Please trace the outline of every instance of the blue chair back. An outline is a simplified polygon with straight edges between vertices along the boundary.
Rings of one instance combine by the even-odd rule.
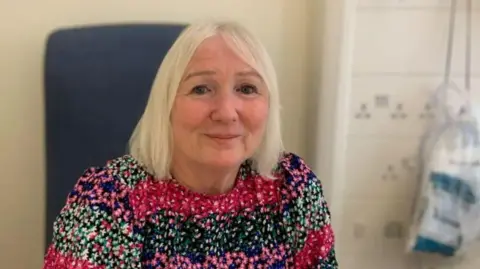
[[[72,189],[78,178],[86,168],[95,165],[103,165],[105,161],[125,154],[130,136],[145,107],[151,86],[158,68],[166,53],[185,26],[177,24],[127,24],[123,25],[113,25],[91,26],[57,30],[48,37],[45,58],[44,88],[46,107],[46,153],[47,203],[46,230],[47,244],[51,241],[53,222],[65,203],[67,195]]]

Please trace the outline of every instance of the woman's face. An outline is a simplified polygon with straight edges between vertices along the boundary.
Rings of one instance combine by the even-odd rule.
[[[176,95],[171,116],[174,144],[173,161],[181,161],[194,162],[214,168],[233,168],[252,156],[262,141],[268,115],[268,91],[264,81],[256,71],[242,60],[227,44],[224,38],[220,36],[214,36],[207,39],[198,47],[186,69]]]

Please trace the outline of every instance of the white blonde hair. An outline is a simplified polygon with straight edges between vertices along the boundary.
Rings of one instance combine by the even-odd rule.
[[[171,112],[179,85],[184,74],[185,70],[197,48],[205,39],[217,35],[228,38],[234,49],[246,62],[258,72],[265,82],[269,92],[269,111],[264,136],[259,147],[251,158],[255,170],[263,176],[272,177],[272,172],[275,168],[284,149],[281,135],[280,116],[280,104],[276,73],[271,60],[265,48],[255,37],[239,24],[232,22],[210,22],[193,24],[184,29],[164,58],[154,80],[145,110],[130,139],[129,148],[129,154],[136,159],[152,174],[159,179],[170,176],[170,170],[173,146],[173,141],[170,118]]]

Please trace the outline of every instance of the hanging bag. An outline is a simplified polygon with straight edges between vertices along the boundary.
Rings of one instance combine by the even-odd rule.
[[[456,0],[452,0],[450,15],[450,20],[446,67],[443,82],[435,92],[432,98],[433,107],[435,112],[435,119],[426,134],[420,148],[421,164],[420,182],[416,197],[413,222],[410,228],[410,234],[407,246],[408,250],[414,252],[435,253],[445,256],[454,256],[465,251],[478,238],[480,230],[480,133],[478,127],[478,118],[474,113],[474,106],[469,95],[470,90],[471,32],[471,0],[467,6],[467,36],[465,89],[461,89],[450,79],[456,9]]]

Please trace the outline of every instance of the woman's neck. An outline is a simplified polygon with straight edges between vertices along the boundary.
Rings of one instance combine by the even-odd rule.
[[[207,168],[203,165],[180,162],[174,162],[171,172],[176,181],[185,187],[195,192],[208,195],[217,195],[226,193],[234,188],[238,172],[239,167],[228,169],[219,169]]]

